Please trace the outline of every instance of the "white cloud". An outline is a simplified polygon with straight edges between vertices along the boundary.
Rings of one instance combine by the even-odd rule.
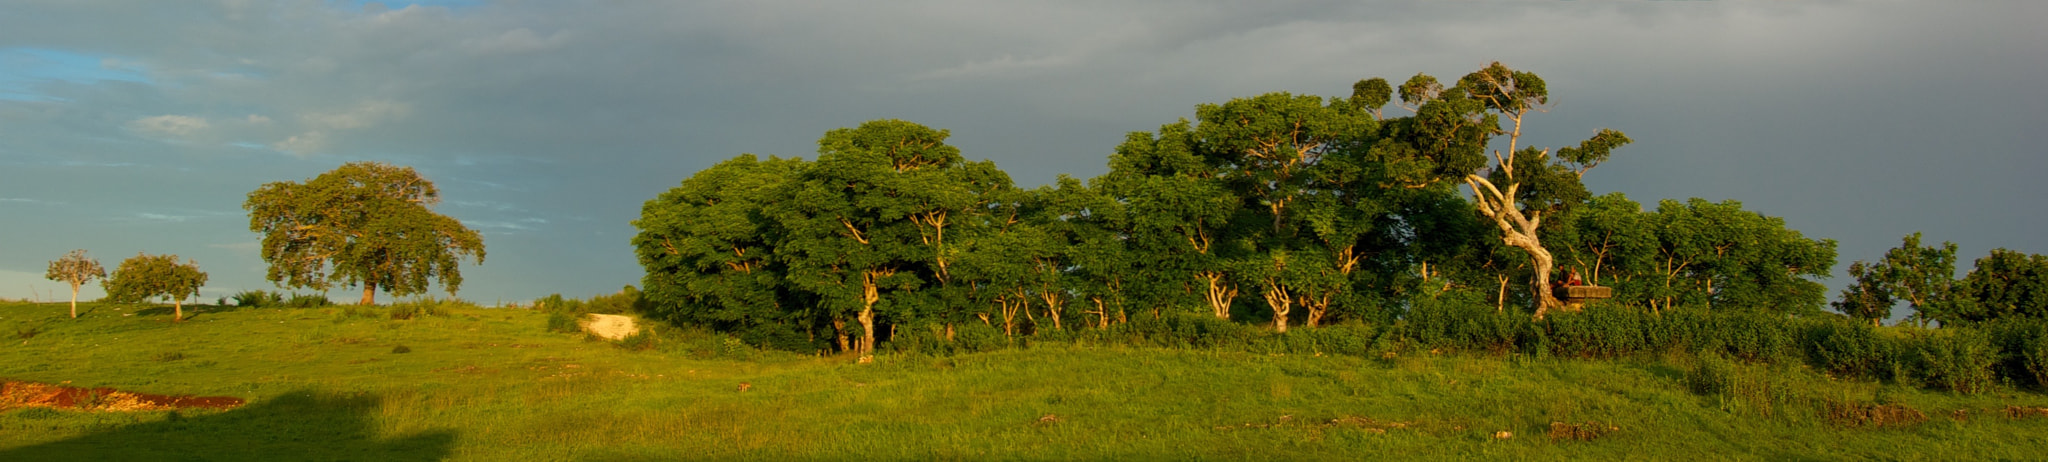
[[[311,131],[293,135],[282,141],[272,144],[271,147],[276,150],[297,155],[305,155],[318,152],[327,146],[325,133],[318,131]]]
[[[176,138],[190,138],[209,128],[211,124],[205,119],[200,117],[181,115],[160,115],[138,119],[129,123],[131,129],[141,132]]]

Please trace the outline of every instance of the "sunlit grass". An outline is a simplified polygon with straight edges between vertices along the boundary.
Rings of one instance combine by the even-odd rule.
[[[240,410],[120,413],[0,411],[0,458],[265,458],[339,444],[324,433],[368,442],[331,450],[335,458],[504,460],[565,459],[1224,459],[1409,457],[1690,458],[1713,455],[1742,458],[2032,458],[2048,437],[2048,418],[2011,419],[2000,412],[2008,405],[2048,407],[2041,394],[2004,389],[1973,397],[1868,382],[1836,381],[1797,366],[1736,365],[1726,392],[1702,397],[1685,385],[1695,360],[1684,356],[1587,361],[1416,353],[1370,358],[1033,343],[1030,348],[957,356],[881,355],[874,364],[773,352],[748,352],[746,360],[719,359],[722,340],[690,329],[661,329],[662,347],[634,352],[576,334],[547,332],[546,312],[450,307],[439,314],[394,321],[387,310],[187,308],[198,314],[182,324],[150,308],[93,304],[80,320],[63,319],[64,305],[0,305],[0,327],[41,322],[37,335],[0,341],[0,378],[165,394],[237,396],[251,401]],[[1907,427],[1852,427],[1826,421],[1818,410],[1828,401],[1904,404],[1927,413],[1927,422]],[[1557,422],[1615,427],[1592,441],[1552,440],[1544,435]]]

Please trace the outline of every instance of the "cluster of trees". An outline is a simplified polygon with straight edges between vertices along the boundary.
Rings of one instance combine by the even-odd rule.
[[[209,276],[200,270],[196,262],[188,259],[181,264],[177,255],[155,255],[139,254],[123,261],[110,277],[96,259],[90,258],[85,250],[79,249],[71,252],[49,264],[46,276],[50,280],[69,283],[72,291],[70,317],[77,318],[77,293],[82,285],[99,278],[110,302],[139,302],[160,297],[174,303],[174,321],[182,321],[182,301],[197,295]]]
[[[376,162],[351,162],[304,182],[271,182],[250,193],[243,207],[250,212],[250,229],[264,235],[261,245],[262,258],[270,265],[266,277],[280,287],[325,290],[335,285],[358,286],[363,290],[361,304],[372,305],[378,288],[399,296],[425,293],[436,280],[452,297],[461,284],[460,265],[466,257],[480,265],[485,255],[481,235],[452,218],[434,212],[429,208],[440,200],[437,188],[413,169]],[[139,255],[123,262],[111,277],[81,249],[50,263],[46,278],[70,284],[72,291],[71,317],[77,318],[76,299],[80,286],[101,278],[112,302],[139,302],[160,297],[173,301],[176,321],[182,319],[182,300],[195,296],[208,277],[193,261],[180,264],[176,255]],[[236,296],[239,302],[283,301],[280,297],[245,294]]]
[[[1559,268],[1587,275],[1588,282],[1612,285],[1625,302],[1818,312],[1825,290],[1808,277],[1827,274],[1834,260],[1833,242],[1811,240],[1733,202],[1667,202],[1651,213],[1618,194],[1592,198],[1580,178],[1630,139],[1605,129],[1576,145],[1553,149],[1521,146],[1523,122],[1549,102],[1542,79],[1495,63],[1447,85],[1421,74],[1396,87],[1379,78],[1359,81],[1347,99],[1276,93],[1196,106],[1196,117],[1130,135],[1109,158],[1110,172],[1086,182],[1063,176],[1052,185],[1022,190],[989,161],[969,162],[945,142],[948,132],[904,121],[879,120],[825,134],[815,161],[743,155],[700,172],[645,205],[633,243],[644,267],[647,309],[674,322],[712,326],[739,334],[751,342],[795,349],[829,347],[865,354],[902,327],[950,338],[958,324],[983,323],[1008,333],[1106,326],[1140,316],[1193,313],[1227,319],[1257,319],[1278,331],[1350,320],[1388,321],[1416,300],[1456,294],[1535,316],[1576,308],[1553,297],[1550,283]],[[1383,107],[1397,98],[1410,115],[1392,118]]]
[[[1842,313],[1874,323],[1880,323],[1899,302],[1907,303],[1914,313],[1907,318],[1924,326],[1932,322],[1944,325],[1968,325],[2009,318],[2048,318],[2048,256],[2026,254],[2001,248],[1993,249],[1988,256],[1976,260],[1974,269],[1961,279],[1955,279],[1956,244],[1945,242],[1938,246],[1921,244],[1921,233],[1915,233],[1903,238],[1901,246],[1890,250],[1877,262],[1858,261],[1851,264],[1848,273],[1854,280],[1834,305]]]

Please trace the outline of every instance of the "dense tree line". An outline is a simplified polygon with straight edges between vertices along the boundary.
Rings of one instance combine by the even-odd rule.
[[[1195,117],[1129,136],[1108,159],[1110,172],[1087,181],[1061,176],[1053,185],[1023,190],[991,162],[970,162],[945,141],[949,133],[905,121],[879,120],[825,134],[815,161],[743,155],[699,172],[645,205],[633,243],[648,274],[643,284],[651,313],[676,322],[713,326],[762,345],[869,353],[877,343],[905,331],[951,339],[963,325],[979,324],[1009,335],[1108,326],[1140,318],[1190,314],[1263,323],[1277,331],[1349,321],[1386,322],[1401,318],[1418,300],[1445,297],[1490,301],[1496,311],[1521,310],[1532,316],[1576,308],[1551,296],[1553,272],[1563,269],[1615,288],[1620,302],[1661,309],[1688,304],[1723,309],[1817,312],[1826,300],[1813,276],[1826,275],[1834,261],[1833,241],[1811,240],[1733,202],[1665,202],[1651,212],[1617,194],[1593,197],[1579,179],[1630,139],[1606,129],[1578,144],[1553,150],[1521,146],[1522,125],[1549,100],[1541,78],[1494,64],[1446,85],[1420,74],[1397,87],[1377,78],[1360,81],[1347,99],[1277,93],[1196,106]],[[1410,115],[1392,118],[1384,106],[1397,101]]]

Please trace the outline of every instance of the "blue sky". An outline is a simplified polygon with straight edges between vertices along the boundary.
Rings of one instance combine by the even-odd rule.
[[[1965,263],[1997,247],[2048,254],[2048,221],[2029,186],[2048,172],[2048,157],[2034,135],[2048,111],[2048,94],[2036,87],[2048,64],[2041,2],[1352,2],[601,2],[118,1],[12,1],[0,5],[0,218],[0,298],[62,299],[66,288],[41,277],[47,262],[80,247],[111,265],[138,252],[190,256],[212,275],[205,298],[269,287],[240,203],[265,181],[304,180],[349,161],[374,160],[414,166],[440,186],[446,199],[437,209],[485,233],[489,259],[466,270],[462,296],[487,303],[610,292],[641,278],[627,241],[641,204],[699,169],[741,153],[811,157],[822,132],[876,118],[901,118],[951,130],[964,156],[994,160],[1024,186],[1047,183],[1060,173],[1091,178],[1123,136],[1191,116],[1194,105],[1275,91],[1342,96],[1361,77],[1403,79],[1420,71],[1451,79],[1496,60],[1548,79],[1555,104],[1530,122],[1536,146],[1565,145],[1607,126],[1638,140],[1587,177],[1595,192],[1620,191],[1641,202],[1696,197],[1739,200],[1812,236],[1840,240],[1841,263],[1875,258],[1911,231],[1960,244]]]

